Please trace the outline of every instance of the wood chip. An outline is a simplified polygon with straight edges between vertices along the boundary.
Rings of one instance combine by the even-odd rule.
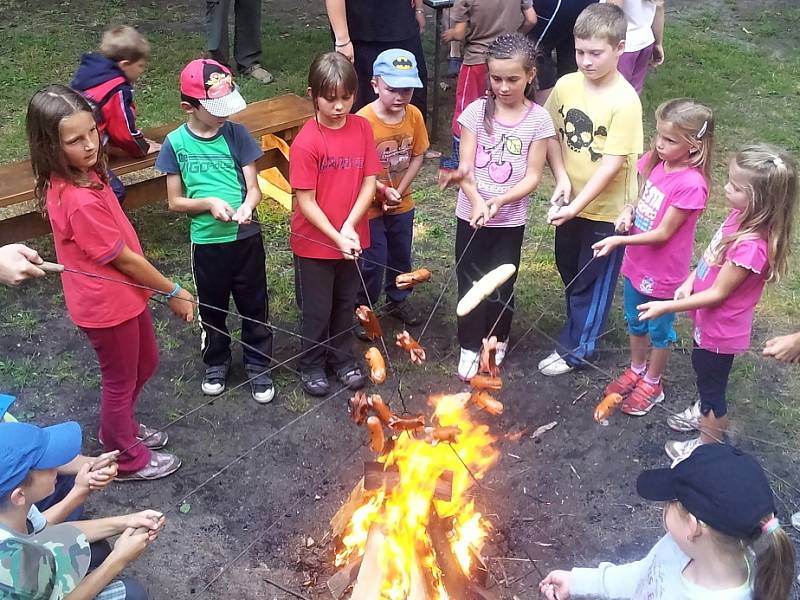
[[[544,433],[552,429],[557,426],[558,422],[553,420],[552,422],[548,423],[537,428],[530,437],[530,439],[535,439],[540,436]]]

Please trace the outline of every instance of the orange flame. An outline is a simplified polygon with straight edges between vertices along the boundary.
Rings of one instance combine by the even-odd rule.
[[[449,600],[427,531],[427,526],[432,502],[441,518],[453,520],[453,532],[449,540],[452,551],[465,574],[469,574],[472,560],[471,549],[479,552],[489,531],[489,524],[476,509],[468,491],[483,477],[500,456],[495,446],[496,438],[490,435],[488,426],[474,422],[467,411],[469,394],[432,396],[428,402],[434,409],[434,417],[440,426],[457,426],[461,431],[456,444],[431,444],[405,433],[398,437],[391,452],[379,460],[387,465],[396,465],[399,470],[399,485],[389,490],[381,489],[366,497],[365,503],[357,509],[343,535],[343,549],[336,555],[335,564],[340,566],[363,554],[371,525],[379,526],[385,537],[380,558],[383,585],[381,600],[404,600],[410,591],[412,574],[419,567],[426,569],[435,589],[435,600]],[[435,500],[434,495],[436,482],[445,471],[453,472],[452,498],[450,502]]]

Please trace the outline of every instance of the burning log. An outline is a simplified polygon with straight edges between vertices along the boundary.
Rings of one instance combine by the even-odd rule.
[[[364,462],[363,490],[368,491],[376,490],[384,488],[388,492],[400,485],[400,475],[399,468],[395,465],[386,465],[382,463],[374,461]],[[453,471],[447,470],[440,475],[436,482],[433,498],[437,500],[448,502],[452,500],[453,482]]]

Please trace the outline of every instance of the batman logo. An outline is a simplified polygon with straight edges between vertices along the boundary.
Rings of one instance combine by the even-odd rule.
[[[413,68],[413,63],[409,59],[403,58],[397,58],[391,63],[394,67],[400,70],[409,70]]]

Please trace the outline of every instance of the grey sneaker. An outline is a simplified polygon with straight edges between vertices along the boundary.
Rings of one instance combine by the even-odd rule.
[[[690,432],[699,429],[701,416],[700,407],[700,401],[698,400],[682,412],[670,415],[667,419],[667,424],[672,430],[680,432]]]
[[[264,372],[268,368],[251,365],[246,365],[245,369],[248,379],[250,379],[251,393],[254,400],[260,404],[266,404],[272,401],[275,395],[275,391],[272,379],[268,372]]]
[[[268,84],[274,81],[273,75],[259,64],[256,64],[242,71],[241,73],[244,77],[248,77],[256,80],[264,84]]]
[[[206,369],[203,381],[201,385],[201,390],[205,395],[214,396],[220,395],[226,389],[226,381],[230,366],[230,362],[224,364],[208,366]]]
[[[116,478],[117,481],[148,481],[160,479],[169,476],[180,468],[181,464],[181,460],[173,454],[165,452],[152,452],[149,463],[137,472],[119,474]]]

